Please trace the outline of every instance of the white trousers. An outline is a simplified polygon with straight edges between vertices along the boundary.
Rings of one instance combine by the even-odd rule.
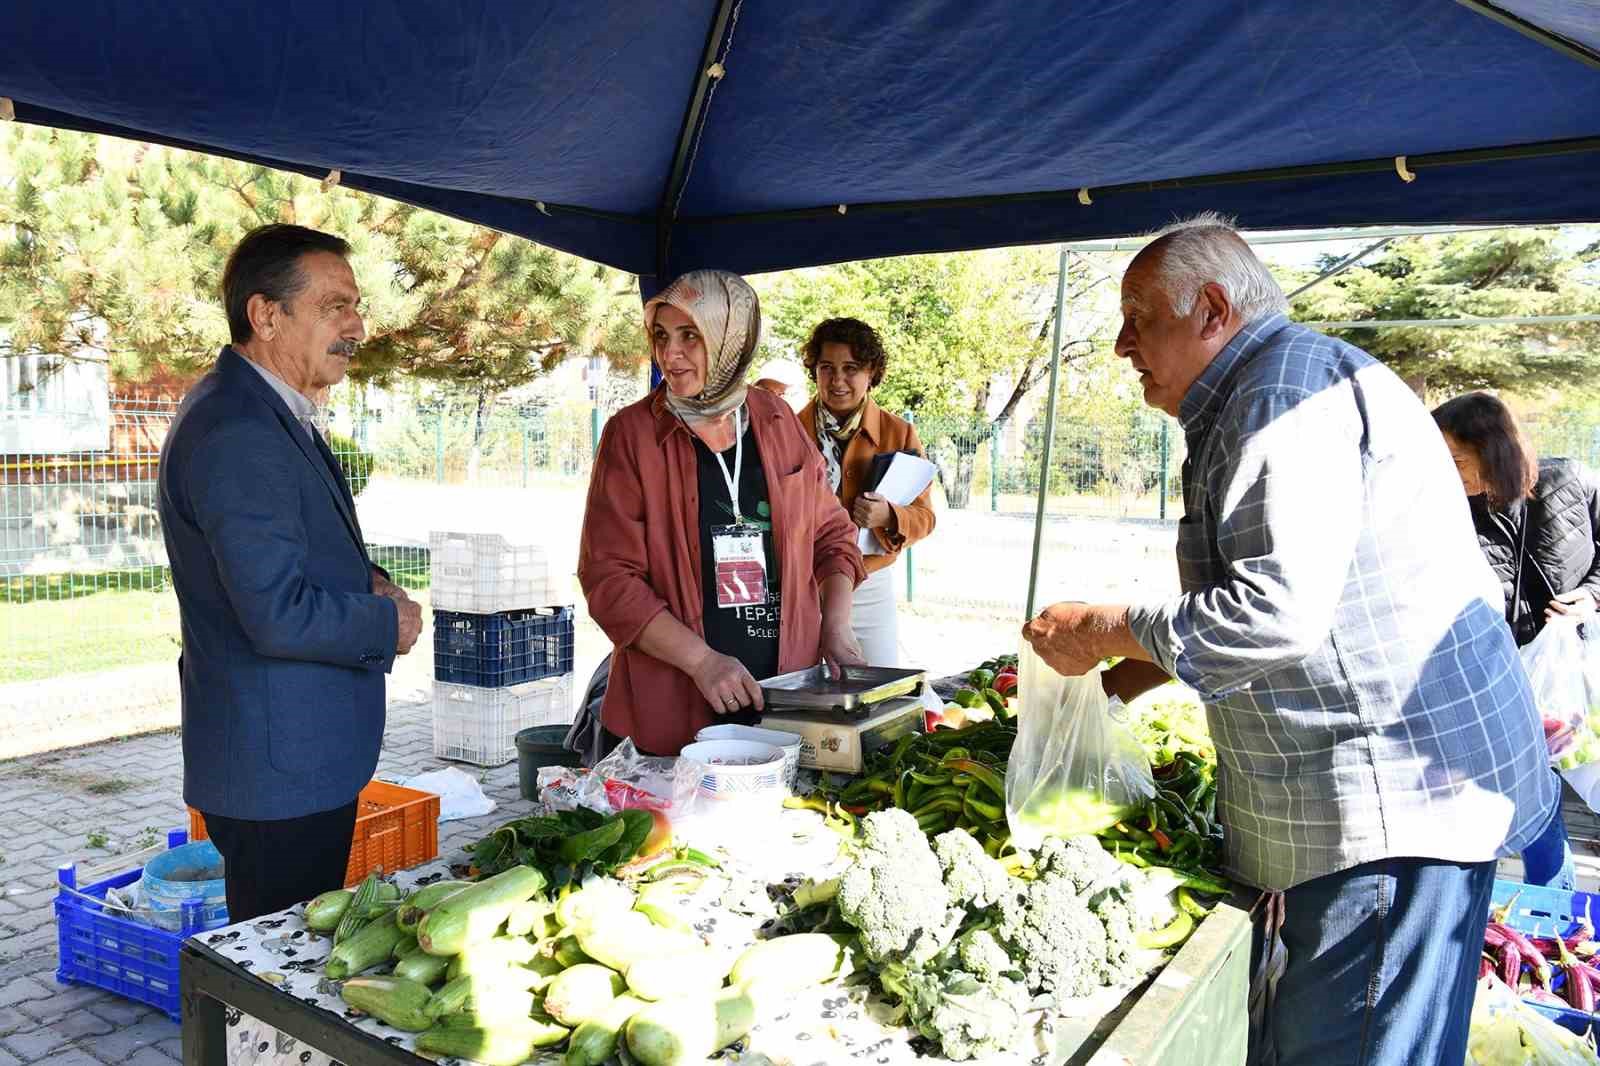
[[[895,577],[900,571],[897,564],[872,573],[854,592],[852,603],[852,629],[869,666],[898,667],[899,657],[896,608]]]

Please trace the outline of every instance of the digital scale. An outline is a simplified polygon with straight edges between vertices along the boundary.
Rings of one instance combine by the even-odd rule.
[[[800,766],[817,770],[861,774],[866,756],[909,733],[922,731],[924,709],[920,697],[926,671],[878,667],[844,667],[840,679],[831,678],[827,667],[819,666],[760,681],[765,705],[760,726],[801,736]]]

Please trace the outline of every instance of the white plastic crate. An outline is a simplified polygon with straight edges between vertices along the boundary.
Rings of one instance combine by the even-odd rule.
[[[501,534],[430,532],[431,604],[435,609],[478,614],[487,614],[538,607],[564,601],[555,593],[546,552],[539,546],[509,544]]]
[[[534,726],[570,723],[573,719],[572,674],[499,688],[487,688],[434,681],[433,695],[433,751],[437,757],[489,767],[502,765],[516,758],[515,736],[520,730]]]

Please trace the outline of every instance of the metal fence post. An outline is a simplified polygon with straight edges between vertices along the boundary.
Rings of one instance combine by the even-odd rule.
[[[441,406],[436,424],[435,456],[436,462],[436,483],[442,484],[444,480],[444,455],[445,451],[444,434],[444,427],[445,409]]]
[[[1170,454],[1169,423],[1164,418],[1160,425],[1160,470],[1159,493],[1159,518],[1165,521],[1167,514],[1167,503],[1168,473]]]
[[[998,501],[1000,477],[999,465],[1000,459],[1000,438],[1005,426],[1005,419],[1000,419],[995,422],[991,428],[990,444],[991,482],[990,494],[991,500],[991,512],[995,514],[998,510]]]
[[[597,455],[600,436],[600,426],[601,422],[598,402],[597,400],[591,408],[590,428],[591,432],[591,460]]]

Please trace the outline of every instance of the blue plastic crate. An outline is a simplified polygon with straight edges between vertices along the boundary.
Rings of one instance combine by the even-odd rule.
[[[475,614],[434,610],[434,654],[435,680],[492,689],[571,673],[573,668],[574,610],[570,605],[486,614]]]
[[[1580,917],[1600,922],[1600,896],[1580,891],[1566,891],[1505,880],[1496,880],[1491,899],[1492,907],[1501,907],[1516,896],[1505,923],[1523,934],[1548,936],[1569,934],[1578,928]],[[1575,1009],[1555,1007],[1524,1000],[1529,1006],[1567,1029],[1580,1035],[1587,1034],[1594,1022],[1594,1018]],[[1558,989],[1562,979],[1558,969],[1555,983]]]
[[[160,1009],[174,1021],[181,1021],[178,949],[189,935],[206,927],[200,920],[200,899],[184,904],[184,931],[174,932],[137,922],[103,903],[108,889],[127,887],[142,878],[142,866],[83,887],[76,884],[76,865],[69,863],[58,866],[58,893],[54,903],[58,932],[58,967],[56,978],[62,984],[87,984]],[[168,832],[168,849],[187,843],[188,833],[181,829]]]

